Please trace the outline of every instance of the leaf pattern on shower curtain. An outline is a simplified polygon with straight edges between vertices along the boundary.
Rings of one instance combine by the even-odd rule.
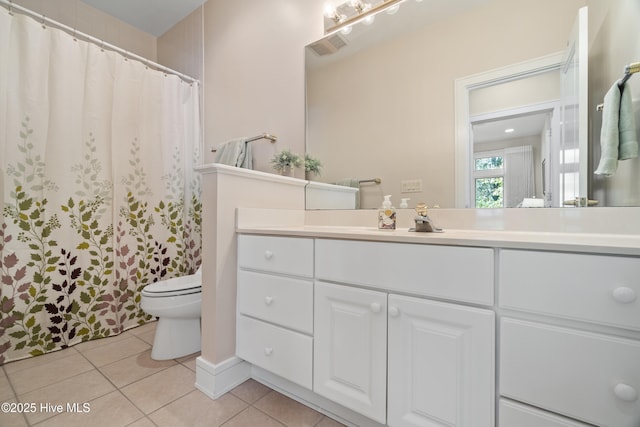
[[[50,206],[43,195],[45,191],[60,192],[59,188],[44,175],[45,166],[29,138],[33,133],[27,117],[22,124],[20,152],[24,157],[7,168],[14,188],[3,211],[3,221],[0,230],[0,267],[2,282],[2,293],[0,299],[0,364],[5,362],[4,353],[38,355],[82,341],[120,334],[129,320],[141,325],[152,318],[140,309],[140,292],[144,286],[164,278],[193,272],[200,259],[201,205],[199,198],[199,178],[190,183],[191,200],[185,213],[184,178],[179,164],[174,164],[172,172],[165,176],[167,194],[152,208],[149,201],[153,194],[146,181],[147,177],[139,155],[140,145],[135,139],[131,146],[130,172],[121,179],[128,195],[120,207],[116,233],[110,218],[105,218],[112,200],[112,182],[100,177],[102,166],[94,156],[96,139],[90,134],[84,148],[84,163],[71,166],[78,188],[59,209]],[[20,230],[16,240],[28,247],[28,260],[22,260],[5,246],[14,240],[5,221],[13,223]],[[79,242],[73,247],[59,247],[55,237],[56,233],[74,231]],[[135,249],[131,249],[125,240],[135,239]],[[180,164],[180,152],[176,149],[173,159]],[[166,235],[162,242],[153,235]],[[44,313],[48,316],[45,322],[39,315]],[[164,233],[158,233],[158,227],[164,228]],[[66,218],[67,222],[62,225],[60,218]],[[155,220],[154,213],[158,214],[160,221]]]

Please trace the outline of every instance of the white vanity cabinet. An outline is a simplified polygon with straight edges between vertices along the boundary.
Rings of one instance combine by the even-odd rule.
[[[238,260],[236,353],[239,357],[308,389],[312,389],[313,321],[313,239],[272,237],[240,235],[238,239]]]
[[[390,295],[388,299],[388,425],[396,427],[423,426],[466,426],[470,427],[493,426],[494,386],[494,311],[406,296]]]
[[[517,250],[502,250],[500,254],[499,293],[499,304],[503,314],[500,323],[500,394],[507,398],[591,424],[606,427],[636,427],[640,425],[640,333],[640,303],[636,296],[640,291],[640,258]],[[524,424],[523,419],[535,419],[535,414],[512,405],[507,407],[504,418],[501,410],[500,427],[516,427],[532,425],[548,425],[541,422]],[[552,425],[575,425],[569,421]],[[509,401],[501,401],[501,408]]]
[[[382,292],[356,288],[316,281],[314,317],[315,330],[314,363],[314,391],[319,394],[382,424],[386,424],[387,336],[387,294]]]
[[[464,300],[490,302],[493,297],[493,251],[485,248],[461,248],[317,239],[315,249],[314,391],[370,418],[393,427],[410,426],[445,426],[490,427],[494,425],[494,311],[404,295],[389,290],[422,295],[434,294],[460,297]],[[460,262],[468,263],[473,270],[456,268]]]

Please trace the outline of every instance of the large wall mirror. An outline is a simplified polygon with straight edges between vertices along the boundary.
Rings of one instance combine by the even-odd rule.
[[[306,47],[307,119],[307,153],[323,162],[323,169],[315,181],[360,187],[355,208],[377,208],[385,194],[391,194],[396,208],[404,198],[410,208],[419,202],[444,208],[463,207],[524,207],[565,206],[579,196],[599,206],[639,206],[640,160],[620,162],[618,175],[606,179],[592,174],[600,154],[599,136],[602,113],[595,110],[611,84],[620,77],[625,64],[640,61],[640,43],[631,35],[640,13],[636,0],[540,0],[470,0],[455,2],[447,0],[405,0],[394,14],[378,13],[372,25],[356,24],[349,34],[336,32]],[[562,75],[570,65],[567,45],[581,7],[588,6],[588,56],[597,59],[589,66],[587,110],[588,133],[579,144],[551,152],[549,143],[560,133],[572,131],[574,118],[558,112],[568,93],[561,86]],[[460,132],[460,89],[455,83],[467,82],[464,131]],[[640,98],[640,76],[630,80],[634,100]],[[576,75],[569,77],[569,88],[580,79]],[[516,71],[527,63],[531,72]],[[486,74],[488,81],[472,80]],[[308,204],[308,208],[332,207],[328,206]],[[512,166],[510,171],[502,167],[505,161]],[[467,150],[460,150],[461,139]],[[568,98],[580,96],[571,92]]]

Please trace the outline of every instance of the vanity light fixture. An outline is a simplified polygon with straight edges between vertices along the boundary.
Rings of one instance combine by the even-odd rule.
[[[324,15],[327,19],[325,22],[325,34],[340,30],[362,20],[362,22],[368,25],[374,22],[374,15],[386,9],[391,14],[396,12],[400,3],[407,0],[349,0],[337,6],[326,5],[324,11]]]
[[[515,129],[511,128],[507,128],[509,129],[505,129],[504,132],[506,133],[510,133],[514,132]]]
[[[339,24],[347,19],[346,15],[342,14],[339,13],[335,7],[329,4],[326,4],[324,8],[324,13],[323,13],[326,18],[331,19],[336,25],[340,25]]]

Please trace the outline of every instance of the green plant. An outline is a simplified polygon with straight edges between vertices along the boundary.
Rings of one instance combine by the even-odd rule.
[[[312,157],[307,154],[305,154],[304,160],[305,172],[310,173],[312,173],[316,175],[320,175],[320,170],[322,166],[322,163],[317,159]]]
[[[302,166],[302,158],[298,154],[292,153],[289,149],[285,149],[280,152],[275,154],[271,161],[273,169],[277,171],[281,171],[288,167],[295,168]]]

